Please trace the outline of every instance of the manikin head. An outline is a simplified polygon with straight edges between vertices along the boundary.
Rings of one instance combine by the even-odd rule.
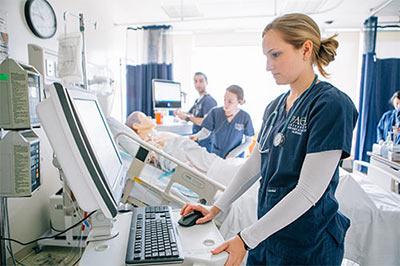
[[[151,117],[147,116],[142,112],[138,111],[133,111],[128,117],[125,124],[129,127],[131,128],[142,138],[147,135],[153,131],[156,125],[155,124]]]

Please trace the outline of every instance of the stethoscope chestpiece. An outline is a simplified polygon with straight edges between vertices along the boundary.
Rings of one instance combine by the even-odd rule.
[[[275,135],[273,140],[273,144],[275,147],[282,146],[285,141],[285,137],[283,133],[281,132],[280,132]]]

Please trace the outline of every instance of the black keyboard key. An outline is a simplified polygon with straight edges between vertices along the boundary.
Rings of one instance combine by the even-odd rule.
[[[173,251],[172,253],[172,257],[178,257],[179,255],[178,251]]]

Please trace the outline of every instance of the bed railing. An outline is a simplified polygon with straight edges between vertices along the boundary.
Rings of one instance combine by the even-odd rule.
[[[396,184],[400,183],[400,173],[394,169],[393,172],[388,171],[370,163],[358,160],[353,161],[353,173],[357,176],[361,178],[366,178],[370,181],[386,190],[390,191],[391,192],[396,192],[394,188]],[[383,184],[377,180],[379,178],[387,178],[391,180],[392,184],[391,189],[387,189],[389,188],[381,185]],[[361,170],[361,166],[363,166],[367,168],[367,174],[362,173]],[[369,171],[372,170],[374,171]],[[372,172],[373,174],[370,173]]]
[[[198,195],[200,201],[207,204],[211,204],[214,202],[216,194],[225,190],[225,186],[211,179],[196,169],[191,167],[152,145],[136,137],[134,137],[124,132],[119,132],[115,137],[117,144],[119,136],[125,136],[138,144],[139,148],[129,168],[128,173],[131,180],[139,180],[149,189],[154,193],[158,194],[163,199],[165,203],[175,202],[177,204],[182,206],[185,202],[172,193],[171,189],[173,184],[180,184]],[[165,189],[161,189],[140,179],[141,173],[147,161],[147,157],[150,155],[150,151],[154,152],[163,157],[176,164],[175,171],[171,174],[170,179]],[[126,196],[126,190],[123,195]]]

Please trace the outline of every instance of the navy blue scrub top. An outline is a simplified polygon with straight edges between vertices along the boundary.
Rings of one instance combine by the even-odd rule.
[[[379,122],[377,128],[377,143],[381,140],[386,140],[386,139],[388,132],[392,132],[392,127],[400,124],[400,112],[395,110],[391,110],[384,113]],[[399,144],[400,137],[396,142],[396,144]]]
[[[212,132],[212,144],[210,152],[214,153],[220,157],[225,158],[228,154],[228,153],[241,144],[243,140],[243,136],[254,136],[254,130],[251,119],[248,113],[242,110],[240,110],[234,117],[231,122],[228,122],[223,107],[217,107],[212,109],[205,119],[203,121],[202,126]],[[244,156],[242,154],[238,156]]]
[[[352,133],[357,120],[358,114],[352,101],[348,96],[327,82],[319,82],[308,90],[311,90],[293,115],[291,113],[301,97],[305,95],[305,92],[296,100],[287,115],[285,108],[285,100],[279,107],[277,119],[266,144],[267,152],[261,154],[261,177],[258,198],[258,218],[262,217],[293,189],[297,185],[301,170],[306,154],[334,150],[342,150],[341,160],[348,157],[351,151]],[[339,177],[337,168],[327,189],[319,201],[298,219],[284,228],[275,233],[260,244],[277,256],[282,256],[300,262],[295,256],[305,256],[322,252],[313,261],[317,262],[318,257],[323,256],[326,248],[316,252],[316,247],[322,243],[322,239],[333,238],[339,244],[343,243],[345,234],[350,224],[349,220],[338,211],[338,204],[334,196]],[[273,139],[276,134],[282,131],[286,120],[291,114],[292,116],[285,132],[285,141],[283,146],[274,147]],[[263,127],[269,126],[270,121],[269,116],[277,106],[280,96],[268,105],[264,113]],[[258,143],[262,142],[260,133]],[[318,173],[315,173],[315,178],[318,178]]]
[[[198,117],[202,118],[206,116],[211,109],[216,106],[217,106],[217,102],[215,100],[211,95],[207,94],[202,97],[196,100],[194,104],[188,112],[189,113],[193,115],[194,117]],[[194,134],[200,131],[202,127],[197,125],[193,124],[192,132]]]

